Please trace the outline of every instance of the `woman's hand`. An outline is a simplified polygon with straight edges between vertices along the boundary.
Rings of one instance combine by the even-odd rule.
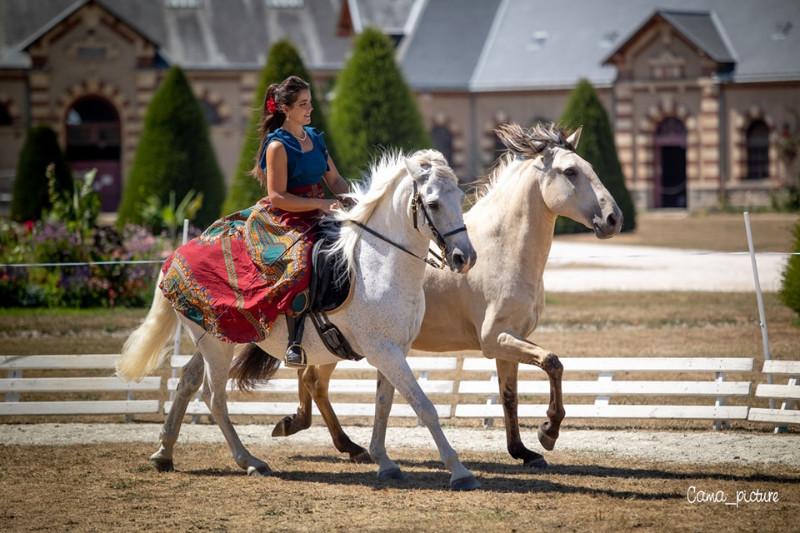
[[[321,205],[320,210],[329,215],[334,209],[341,209],[341,205],[338,200],[325,199],[321,201]]]

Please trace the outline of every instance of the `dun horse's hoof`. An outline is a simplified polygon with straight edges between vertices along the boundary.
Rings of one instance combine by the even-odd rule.
[[[523,466],[534,469],[544,469],[549,466],[547,461],[541,456],[531,458],[524,461]]]
[[[290,430],[292,420],[292,416],[286,416],[277,423],[274,428],[272,432],[272,437],[285,437],[291,435]]]
[[[378,472],[378,480],[382,481],[396,480],[401,481],[407,477],[403,473],[400,468],[395,467],[389,469]]]
[[[473,476],[471,475],[466,477],[454,480],[450,482],[450,486],[451,490],[458,491],[467,491],[474,490],[480,487],[480,482]]]
[[[360,452],[354,453],[350,455],[350,460],[355,463],[362,464],[368,464],[373,462],[371,457],[368,451],[364,450]]]
[[[259,477],[264,477],[269,476],[272,472],[268,466],[264,465],[260,465],[258,466],[251,466],[247,468],[247,472],[248,476]]]
[[[151,457],[149,461],[154,467],[158,472],[170,472],[174,471],[174,464],[172,459],[159,458],[155,457]]]
[[[554,449],[557,437],[554,438],[550,436],[540,427],[538,431],[538,438],[540,443],[545,450],[551,451]]]

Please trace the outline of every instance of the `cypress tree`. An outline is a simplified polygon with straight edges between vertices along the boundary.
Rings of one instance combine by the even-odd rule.
[[[322,108],[324,95],[316,91],[310,76],[297,50],[290,41],[284,39],[273,44],[269,52],[267,62],[261,73],[236,172],[230,181],[230,187],[223,208],[223,213],[229,213],[251,206],[264,196],[265,192],[255,178],[249,174],[254,165],[261,141],[258,131],[262,117],[263,100],[268,86],[273,83],[279,83],[291,75],[299,76],[310,84],[314,108],[311,125],[326,133],[325,138],[330,155],[336,162],[336,153]]]
[[[627,188],[618,158],[609,118],[594,89],[589,81],[582,78],[572,92],[560,121],[565,128],[583,127],[578,147],[576,152],[593,166],[598,176],[619,205],[624,217],[623,231],[632,231],[636,226],[636,215],[634,206]],[[560,233],[569,233],[586,230],[583,226],[560,216],[555,230]]]
[[[785,305],[793,310],[800,316],[800,255],[792,255],[789,260],[783,273],[782,282],[782,286],[779,295],[781,300]],[[800,222],[799,220],[793,228],[794,240],[793,253],[800,253]]]
[[[38,126],[29,130],[19,156],[13,188],[11,206],[11,218],[18,221],[37,220],[41,217],[43,208],[50,207],[46,171],[49,164],[53,163],[55,167],[56,188],[60,192],[72,190],[72,178],[70,169],[58,144],[56,133],[50,128],[46,126]]]
[[[181,201],[190,190],[203,194],[203,203],[192,222],[203,228],[218,218],[224,195],[224,179],[213,150],[204,113],[181,69],[173,66],[166,74],[147,109],[142,133],[124,191],[119,212],[119,223],[141,222],[141,210],[151,196],[156,195],[163,205],[169,202],[170,192],[174,191],[176,198]]]
[[[394,50],[390,40],[377,29],[367,28],[355,41],[352,55],[339,75],[331,108],[331,129],[337,142],[338,152],[337,165],[343,175],[353,178],[358,177],[368,164],[383,148],[397,148],[408,151],[429,146],[430,140],[413,96],[404,79],[394,59]]]

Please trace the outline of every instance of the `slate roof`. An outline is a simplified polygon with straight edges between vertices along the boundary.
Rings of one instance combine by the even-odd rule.
[[[424,6],[410,35],[406,36],[398,51],[401,65],[408,83],[415,89],[464,90],[468,88],[483,50],[501,0],[464,1],[460,0],[429,0]]]
[[[351,46],[351,38],[336,35],[336,26],[343,0],[303,0],[302,7],[268,7],[266,0],[199,0],[199,7],[171,8],[165,0],[96,0],[145,36],[159,45],[162,54],[170,62],[192,69],[255,69],[264,64],[270,44],[282,38],[289,38],[298,48],[309,69],[340,69]],[[27,67],[31,63],[19,46],[28,43],[63,17],[65,12],[72,12],[89,0],[1,0],[0,5],[0,67]],[[359,4],[369,3],[369,7],[361,10],[363,20],[369,25],[376,25],[384,29],[404,26],[414,0],[358,0]]]
[[[616,68],[603,64],[607,56],[659,9],[677,28],[718,58],[735,60],[734,81],[800,79],[800,2],[793,0],[574,0],[565,3],[548,0],[504,0],[487,2],[495,9],[477,13],[484,2],[466,4],[455,0],[427,0],[419,17],[419,23],[403,47],[402,64],[411,85],[417,89],[456,89],[478,91],[515,90],[570,87],[583,76],[599,86],[609,86],[616,77]],[[686,12],[704,11],[700,16]]]

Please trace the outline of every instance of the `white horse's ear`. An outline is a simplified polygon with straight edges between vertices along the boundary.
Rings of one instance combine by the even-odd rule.
[[[582,130],[582,126],[580,126],[570,135],[568,136],[567,141],[573,148],[577,149],[581,134]]]
[[[431,165],[420,164],[412,158],[405,158],[405,165],[409,173],[414,180],[420,180],[426,178],[430,175],[431,169]]]

